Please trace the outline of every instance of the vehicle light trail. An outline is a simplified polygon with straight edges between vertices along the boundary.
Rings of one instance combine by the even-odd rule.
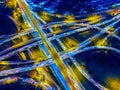
[[[69,70],[63,62],[61,58],[51,44],[42,30],[42,27],[41,29],[40,24],[34,17],[30,12],[29,8],[26,6],[25,2],[22,1],[24,0],[17,0],[18,2],[18,3],[23,11],[25,11],[26,14],[30,20],[32,25],[38,33],[40,37],[44,43],[50,53],[56,64],[59,68],[61,71],[61,72],[66,80],[69,86],[72,90],[77,90],[81,89],[79,86],[78,81],[76,81],[72,74],[71,74]]]

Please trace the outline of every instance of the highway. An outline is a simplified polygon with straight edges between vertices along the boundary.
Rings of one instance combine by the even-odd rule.
[[[110,90],[98,82],[97,82],[89,75],[83,70],[79,64],[74,58],[75,55],[78,54],[91,50],[95,50],[100,49],[111,50],[120,53],[120,50],[116,47],[109,46],[104,44],[108,38],[112,37],[120,41],[120,37],[115,33],[120,30],[120,27],[113,27],[120,22],[120,16],[119,11],[117,15],[113,15],[109,14],[110,10],[107,10],[102,13],[96,13],[94,16],[90,15],[87,17],[79,20],[63,21],[52,22],[48,23],[41,18],[38,14],[33,12],[30,6],[23,0],[17,0],[18,4],[19,4],[20,8],[24,14],[32,28],[29,30],[17,33],[6,38],[0,40],[0,47],[1,47],[6,44],[7,45],[10,43],[13,43],[8,46],[5,47],[7,48],[1,48],[0,50],[0,65],[18,65],[17,68],[10,69],[1,71],[0,73],[0,77],[7,76],[9,76],[8,77],[4,79],[0,79],[0,83],[5,83],[7,79],[8,80],[15,82],[19,79],[29,83],[34,82],[31,84],[33,84],[37,85],[41,83],[37,82],[30,78],[24,79],[26,78],[18,77],[12,77],[7,75],[13,75],[19,73],[25,73],[25,72],[33,70],[37,68],[43,68],[42,71],[47,78],[48,79],[52,80],[53,84],[55,84],[57,88],[61,89],[60,88],[52,79],[47,73],[43,67],[54,65],[55,63],[62,74],[68,85],[71,90],[85,90],[84,86],[82,84],[78,79],[79,76],[75,75],[75,74],[72,69],[67,65],[64,62],[68,57],[77,68],[82,75],[94,85],[98,88],[102,90]],[[87,36],[87,33],[84,33],[85,32],[93,31],[94,29],[97,33],[93,34],[86,39],[81,42],[80,41],[75,39],[76,38],[71,38],[68,36],[75,37],[74,35],[78,34],[78,35],[82,34]],[[16,54],[23,58],[27,59],[27,61],[5,61]],[[31,49],[34,47],[39,47],[41,51],[42,52],[37,53],[43,56],[40,57],[34,54],[34,49]],[[103,34],[107,34],[105,38],[99,44],[95,43],[95,39],[100,38]],[[24,53],[26,49],[30,58],[28,60]],[[61,30],[56,33],[54,31],[54,27],[56,27],[60,29]],[[55,41],[55,39],[58,45],[57,47],[55,42],[55,44],[51,43]],[[93,43],[94,41],[94,46],[88,45],[92,43]],[[50,31],[47,33],[44,31],[46,30]],[[20,65],[27,65],[22,67]],[[45,46],[46,50],[42,47]],[[63,50],[59,51],[59,49],[60,48]],[[53,72],[57,73],[57,70]],[[41,82],[42,83],[43,86],[45,83]],[[109,16],[111,18],[106,18]],[[50,88],[49,85],[48,88]],[[46,88],[48,87],[43,87]]]

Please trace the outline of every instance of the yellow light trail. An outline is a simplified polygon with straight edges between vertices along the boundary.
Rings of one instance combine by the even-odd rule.
[[[71,89],[72,90],[81,90],[81,88],[78,83],[78,82],[74,76],[73,78],[74,74],[73,76],[72,74],[67,67],[63,62],[61,58],[57,52],[53,47],[49,40],[48,40],[46,36],[42,30],[40,26],[40,22],[38,22],[38,21],[33,15],[30,11],[28,7],[23,0],[17,0],[19,5],[20,6],[23,11],[24,9],[24,12],[28,17],[31,22],[32,25],[38,33],[40,37],[50,53],[54,60],[56,64],[59,68],[62,74],[66,80],[68,84]]]

